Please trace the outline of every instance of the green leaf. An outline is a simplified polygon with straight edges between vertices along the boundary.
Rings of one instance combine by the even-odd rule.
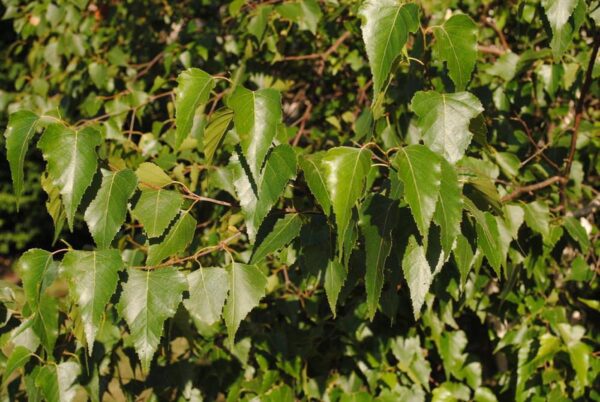
[[[404,196],[409,205],[418,228],[423,237],[427,238],[430,224],[435,211],[440,189],[442,175],[441,160],[439,156],[423,145],[412,145],[400,149],[394,161],[394,165],[397,167],[399,176],[404,185]]]
[[[215,82],[212,76],[201,70],[196,68],[191,68],[182,72],[177,78],[178,84],[176,91],[176,99],[175,103],[176,113],[176,130],[174,148],[178,149],[185,139],[191,133],[195,112],[199,106],[208,102],[211,92],[215,86]]]
[[[267,279],[256,265],[247,265],[233,262],[228,271],[229,293],[223,312],[229,340],[230,347],[233,347],[235,336],[241,322],[252,309],[256,307],[264,296],[267,283]]]
[[[283,17],[298,24],[301,29],[308,30],[315,34],[316,32],[318,23],[322,16],[322,13],[316,0],[301,0],[297,2],[290,2],[284,3],[276,7],[276,11]]]
[[[74,216],[86,190],[92,182],[97,166],[97,157],[95,149],[101,142],[101,135],[96,129],[88,127],[78,132],[58,124],[50,124],[38,143],[38,147],[42,150],[44,158],[47,162],[47,171],[54,184],[59,188],[62,200],[65,207],[69,228],[73,231]]]
[[[218,267],[203,267],[187,275],[190,296],[183,303],[192,316],[197,320],[208,325],[212,324],[219,320],[229,289],[228,274],[224,268]]]
[[[318,152],[313,154],[302,156],[299,161],[300,166],[304,173],[304,177],[310,190],[317,201],[321,206],[326,215],[329,215],[331,207],[331,202],[327,190],[325,177],[323,175],[323,170],[321,165],[322,159],[325,154],[324,152]]]
[[[12,374],[17,370],[22,367],[28,362],[32,355],[32,352],[24,346],[17,346],[11,351],[10,355],[7,360],[2,375],[2,386],[4,386]]]
[[[446,62],[449,72],[450,77],[454,83],[456,91],[461,91],[465,89],[470,79],[476,61],[477,51],[477,26],[470,17],[464,14],[456,14],[451,17],[441,25],[432,27],[435,38],[434,48],[440,58]]]
[[[334,260],[328,263],[325,273],[324,283],[324,287],[329,305],[334,317],[336,317],[336,307],[339,294],[346,279],[348,272],[340,261]]]
[[[85,213],[84,218],[98,248],[102,249],[110,247],[112,241],[125,220],[127,209],[127,203],[135,190],[137,183],[137,178],[133,171],[125,169],[118,172],[110,172],[103,177],[101,186],[95,198],[88,207]]]
[[[470,121],[482,112],[483,108],[478,98],[468,92],[461,92],[450,94],[443,94],[433,91],[418,91],[411,100],[411,107],[418,117],[417,124],[421,130],[423,141],[431,150],[443,156],[453,164],[463,157],[473,135],[469,130]]]
[[[454,241],[460,232],[460,224],[462,220],[462,210],[463,206],[462,193],[458,180],[458,176],[455,167],[442,158],[441,167],[441,183],[439,193],[439,197],[434,214],[433,219],[441,227],[441,242],[444,253],[448,256],[452,249]]]
[[[550,212],[547,204],[544,201],[538,200],[524,205],[525,221],[530,228],[541,235],[544,240],[547,240],[550,235],[550,225],[549,221],[550,217]]]
[[[149,188],[152,189],[156,189],[161,188],[167,185],[172,183],[173,181],[161,168],[153,163],[145,162],[140,164],[136,171],[136,175],[140,184],[140,188],[145,189]]]
[[[474,256],[472,248],[468,240],[461,234],[459,234],[456,239],[456,245],[453,250],[454,258],[456,264],[458,268],[460,275],[461,285],[463,288],[469,275],[470,270],[473,265],[474,261]]]
[[[26,299],[30,307],[35,311],[44,297],[46,289],[53,283],[58,276],[58,264],[53,260],[53,256],[50,252],[40,249],[30,249],[21,256],[17,264],[17,269],[21,277],[23,284],[23,289],[25,293]]]
[[[542,4],[546,12],[546,16],[552,30],[551,48],[555,60],[559,60],[562,55],[566,50],[572,39],[574,32],[577,31],[582,22],[585,17],[585,3],[578,0],[543,0]],[[569,18],[577,8],[582,8],[581,12],[584,12],[583,19],[579,14],[581,13],[576,13],[574,27],[569,22]]]
[[[17,201],[17,209],[19,206],[19,201],[23,188],[23,170],[24,160],[29,147],[30,142],[35,133],[37,124],[39,120],[39,116],[29,111],[18,111],[10,115],[6,131],[5,132],[7,157],[11,172],[14,191]]]
[[[152,244],[149,247],[148,252],[147,265],[151,266],[159,264],[168,257],[174,256],[185,249],[192,241],[195,231],[197,222],[188,211],[182,212],[180,217],[173,225],[160,243]]]
[[[376,194],[366,199],[361,212],[360,226],[365,240],[366,264],[365,285],[367,296],[367,303],[369,314],[369,318],[372,320],[376,312],[384,281],[384,270],[386,261],[390,253],[392,245],[392,231],[397,222],[399,210],[397,201]]]
[[[185,276],[173,267],[151,270],[140,270],[132,269],[128,270],[128,280],[123,286],[119,307],[121,315],[128,324],[135,348],[142,364],[143,370],[147,372],[161,337],[165,320],[174,316],[178,306],[181,302],[183,293],[187,288],[187,284]]]
[[[321,162],[322,175],[324,176],[326,185],[335,216],[337,228],[338,251],[342,254],[344,240],[349,227],[352,215],[352,209],[360,197],[364,195],[366,178],[371,166],[371,152],[365,148],[337,147],[328,150]]]
[[[156,190],[152,189],[142,191],[141,195],[135,207],[132,212],[133,217],[142,224],[147,235],[152,238],[161,236],[170,223],[178,213],[183,201],[183,196],[178,192],[161,189]]]
[[[395,60],[402,54],[403,48],[407,41],[409,32],[415,33],[419,27],[419,9],[417,5],[412,3],[402,4],[394,0],[368,0],[359,11],[362,18],[362,34],[373,77],[373,88],[376,95],[384,89]]]
[[[69,293],[79,307],[84,328],[89,353],[91,355],[96,335],[101,325],[106,307],[116,290],[118,279],[118,272],[124,267],[119,251],[111,248],[111,250],[89,251],[70,251],[64,257],[60,265],[69,278]]]
[[[256,7],[253,13],[254,15],[250,20],[247,26],[247,31],[257,39],[259,43],[262,42],[263,36],[265,32],[269,17],[272,10],[272,6],[265,4],[261,4]]]
[[[61,232],[66,220],[66,212],[60,198],[60,189],[52,182],[47,173],[42,174],[40,182],[42,187],[48,196],[46,203],[46,208],[52,219],[54,224],[54,231],[53,242],[56,242]]]
[[[55,298],[45,294],[40,300],[40,302],[35,311],[32,324],[32,328],[35,334],[40,340],[47,354],[50,356],[54,353],[54,348],[58,335],[58,331],[59,327],[58,318],[59,313],[57,300]]]
[[[287,184],[290,180],[296,177],[296,168],[297,160],[295,152],[291,146],[285,144],[275,147],[269,156],[263,172],[255,186],[249,173],[243,164],[243,160],[237,154],[233,156],[230,163],[233,169],[235,179],[234,184],[246,222],[248,236],[253,242],[259,227],[268,213],[284,191]],[[258,196],[255,190],[258,189]]]
[[[250,260],[250,264],[258,264],[269,254],[283,247],[289,243],[299,235],[302,225],[302,221],[299,214],[288,214],[283,218],[278,220],[272,229],[261,243],[256,243]]]
[[[503,211],[505,218],[505,222],[510,232],[512,239],[518,239],[518,232],[523,222],[524,218],[524,212],[521,206],[512,204],[514,205],[505,205]]]
[[[590,240],[585,230],[579,222],[575,218],[571,217],[565,217],[564,220],[564,225],[568,232],[571,237],[579,243],[581,250],[586,255],[590,246]]]
[[[277,127],[282,118],[281,105],[281,96],[278,91],[270,88],[252,91],[242,87],[237,87],[229,99],[228,104],[233,110],[234,114],[233,118],[236,131],[240,138],[242,150],[252,173],[254,180],[258,181],[264,160],[277,132]]]
[[[51,402],[69,402],[75,400],[77,392],[77,385],[75,382],[80,373],[80,365],[74,362],[69,361],[58,364],[51,364],[41,367],[39,373],[35,379],[36,386],[40,388],[46,401]]]
[[[215,153],[233,118],[233,112],[229,109],[223,108],[218,110],[211,116],[207,126],[204,131],[204,136],[203,140],[204,144],[204,152],[206,164],[211,165]]]
[[[476,216],[477,226],[476,224],[477,240],[478,246],[480,247],[498,277],[501,278],[501,268],[504,258],[502,252],[503,248],[500,242],[501,238],[496,218],[490,212],[485,212]]]
[[[419,318],[421,309],[428,291],[431,285],[432,279],[432,272],[425,256],[425,251],[417,242],[413,236],[411,236],[408,243],[402,262],[402,267],[405,278],[408,284],[415,320]]]

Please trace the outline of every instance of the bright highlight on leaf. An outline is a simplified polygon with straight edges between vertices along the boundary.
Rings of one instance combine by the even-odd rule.
[[[443,94],[433,91],[421,91],[416,93],[412,100],[411,107],[418,117],[417,124],[421,130],[424,143],[433,151],[442,155],[453,164],[462,158],[473,136],[469,129],[469,122],[484,110],[479,100],[469,92],[462,92],[451,94]]]

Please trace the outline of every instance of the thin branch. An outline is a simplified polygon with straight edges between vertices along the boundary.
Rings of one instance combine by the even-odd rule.
[[[132,268],[148,270],[151,269],[163,268],[166,267],[180,264],[188,261],[195,260],[201,257],[212,253],[216,251],[222,250],[226,250],[227,246],[235,240],[240,236],[242,232],[238,232],[233,235],[213,246],[206,247],[187,257],[181,258],[173,258],[163,263],[157,265],[149,266],[133,266]]]
[[[546,162],[552,166],[555,170],[560,171],[560,167],[552,160],[543,153],[543,151],[546,147],[545,145],[541,147],[537,144],[533,137],[531,130],[527,124],[522,118],[516,115],[510,119],[521,124],[524,129],[530,143],[534,146],[536,150],[536,154],[539,154]]]
[[[351,34],[349,31],[345,31],[325,52],[308,54],[306,55],[286,56],[279,60],[279,62],[286,61],[310,60],[315,59],[319,59],[326,60],[332,53],[336,51],[339,46],[347,39],[349,38]]]
[[[506,52],[505,50],[494,45],[488,45],[490,46],[482,45],[478,45],[477,48],[478,52],[482,53],[495,55],[497,56],[501,56],[505,54]]]
[[[600,32],[596,32],[594,38],[594,42],[583,85],[582,86],[579,98],[575,108],[575,114],[571,140],[570,149],[563,174],[564,178],[569,176],[576,148],[579,127],[583,116],[585,103],[585,99],[592,83],[592,79],[594,64],[597,57],[600,44]]]
[[[539,190],[552,185],[557,182],[563,183],[567,180],[561,176],[553,176],[543,181],[533,184],[525,186],[519,187],[514,191],[506,196],[502,197],[501,201],[504,203],[511,201],[517,198],[523,194],[532,193]]]

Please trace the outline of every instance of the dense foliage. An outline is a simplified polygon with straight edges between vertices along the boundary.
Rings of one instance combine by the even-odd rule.
[[[0,193],[0,264],[13,267],[1,280],[0,362],[4,400],[130,400],[391,401],[600,400],[598,240],[600,117],[599,2],[595,0],[445,1],[354,0],[196,1],[2,0],[4,17],[1,22],[0,113],[4,130]]]

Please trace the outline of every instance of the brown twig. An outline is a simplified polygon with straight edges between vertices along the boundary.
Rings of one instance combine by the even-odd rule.
[[[523,194],[530,193],[534,192],[549,186],[557,182],[563,183],[567,180],[561,176],[553,176],[543,181],[533,184],[519,187],[511,193],[503,197],[502,197],[501,201],[504,203],[511,201],[517,198]]]
[[[505,50],[494,45],[488,45],[490,46],[482,45],[478,45],[477,48],[478,52],[482,53],[495,55],[497,56],[501,56],[505,54],[506,52]]]
[[[164,56],[164,52],[160,52],[152,59],[149,62],[138,65],[140,66],[144,66],[144,67],[141,71],[137,73],[134,79],[136,81],[143,76],[148,73],[153,66],[161,60]]]
[[[229,244],[238,238],[241,234],[241,232],[238,232],[233,235],[213,246],[206,247],[189,256],[181,258],[173,258],[163,263],[157,265],[149,266],[133,266],[132,268],[148,270],[149,269],[153,269],[162,268],[170,266],[177,265],[188,261],[195,260],[201,257],[212,253],[221,250],[225,250]]]
[[[549,164],[558,171],[560,171],[560,167],[553,161],[542,152],[546,147],[545,145],[541,147],[537,144],[533,137],[531,130],[525,121],[520,117],[520,116],[516,115],[511,118],[511,120],[518,122],[524,129],[530,143],[534,146],[536,150],[536,154],[538,154]]]
[[[315,59],[322,59],[323,61],[327,59],[327,57],[337,50],[337,49],[345,40],[349,38],[351,34],[349,31],[345,31],[325,52],[315,53],[305,55],[287,56],[283,57],[282,59],[278,60],[279,62],[286,61],[310,60]]]
[[[575,107],[575,114],[571,140],[570,148],[563,174],[565,178],[569,176],[576,149],[578,133],[579,127],[583,116],[585,103],[585,99],[592,83],[592,79],[594,64],[597,57],[600,44],[600,32],[596,32],[594,36],[594,42],[583,85],[582,85],[579,99]]]
[[[312,110],[312,103],[311,103],[307,101],[305,111],[299,121],[300,125],[298,131],[293,140],[292,143],[293,146],[297,146],[301,138],[305,131],[305,127],[306,123],[310,118]]]
[[[482,17],[482,22],[486,25],[492,28],[498,36],[501,44],[505,51],[509,51],[511,50],[505,36],[502,31],[497,25],[493,19],[489,17]]]

